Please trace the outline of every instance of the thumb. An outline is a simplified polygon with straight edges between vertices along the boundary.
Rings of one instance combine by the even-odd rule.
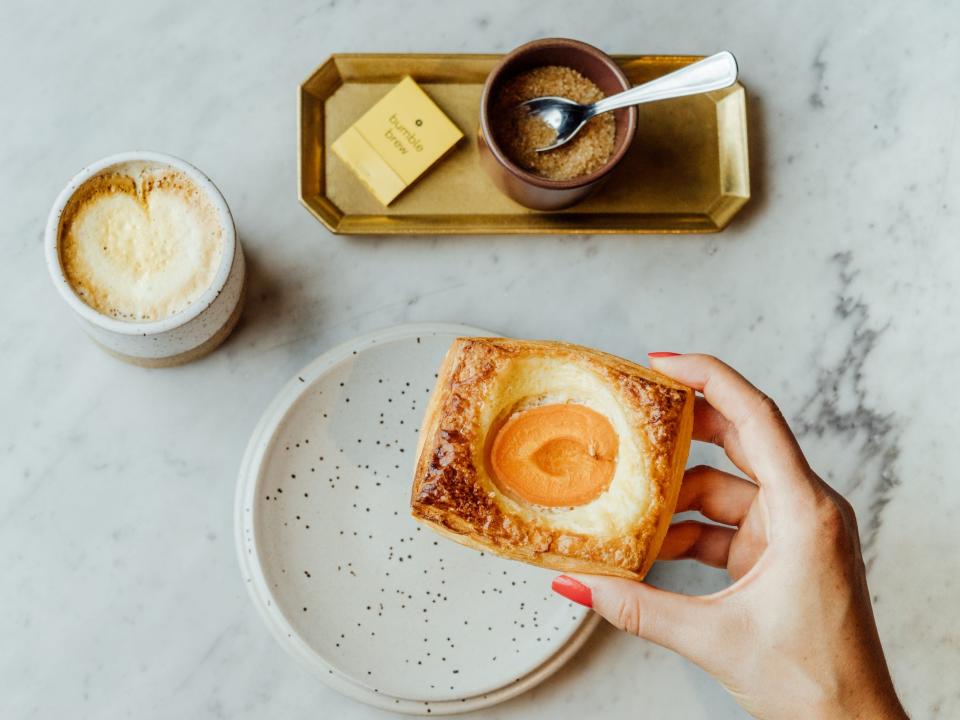
[[[573,576],[561,575],[554,580],[552,589],[566,598],[590,607],[616,627],[679,653],[709,671],[717,659],[717,650],[723,644],[714,642],[718,633],[718,609],[716,603],[707,598],[677,594],[655,588],[640,582],[621,578],[577,574]]]

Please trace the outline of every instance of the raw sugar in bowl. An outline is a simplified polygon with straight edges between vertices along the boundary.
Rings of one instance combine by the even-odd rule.
[[[230,334],[242,312],[245,283],[245,262],[228,206],[216,186],[194,166],[176,157],[156,152],[136,151],[109,156],[81,170],[60,193],[49,216],[45,234],[46,262],[55,287],[92,339],[110,354],[130,363],[150,367],[178,365],[196,359],[215,349]]]
[[[504,57],[487,78],[481,95],[478,143],[481,165],[494,184],[505,194],[522,205],[535,210],[559,210],[581,201],[601,185],[627,152],[636,134],[637,112],[635,107],[624,108],[593,118],[579,135],[566,146],[544,153],[536,153],[534,149],[550,143],[539,120],[525,116],[525,110],[516,106],[522,101],[545,95],[557,95],[589,103],[629,89],[631,84],[615,61],[597,48],[572,39],[554,38],[537,40],[521,46]]]

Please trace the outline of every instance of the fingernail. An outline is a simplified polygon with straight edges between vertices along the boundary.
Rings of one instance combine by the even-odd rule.
[[[664,351],[658,352],[651,352],[647,355],[652,358],[665,358],[678,356],[681,354],[679,353]]]
[[[590,588],[574,579],[565,575],[561,575],[554,579],[551,586],[553,591],[572,601],[592,609],[592,592]]]

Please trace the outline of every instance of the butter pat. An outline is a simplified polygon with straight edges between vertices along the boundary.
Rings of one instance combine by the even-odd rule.
[[[387,205],[391,202],[462,138],[463,134],[410,77],[406,77],[332,144],[333,152],[349,166],[380,202]]]

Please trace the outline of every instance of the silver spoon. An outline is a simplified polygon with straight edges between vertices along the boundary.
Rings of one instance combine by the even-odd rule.
[[[723,51],[646,83],[587,105],[581,104],[562,97],[548,96],[531,99],[520,104],[531,115],[535,116],[556,132],[556,139],[551,145],[535,149],[538,153],[557,148],[569,142],[591,118],[599,114],[626,107],[659,100],[709,92],[729,87],[736,82],[738,71],[736,60],[730,52]]]

